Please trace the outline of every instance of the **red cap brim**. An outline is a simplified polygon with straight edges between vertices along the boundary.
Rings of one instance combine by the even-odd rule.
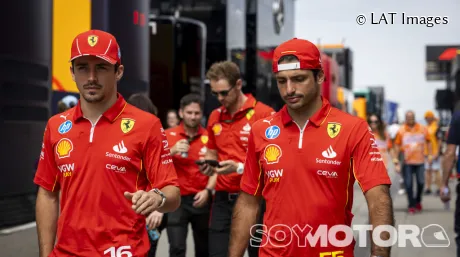
[[[113,65],[114,65],[118,62],[116,60],[106,55],[102,55],[86,54],[81,54],[83,55],[78,55],[69,60],[69,62],[71,62],[77,58],[84,56],[94,56],[104,60],[108,62]]]

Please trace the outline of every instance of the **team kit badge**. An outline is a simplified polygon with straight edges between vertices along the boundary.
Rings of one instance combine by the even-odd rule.
[[[126,133],[130,132],[133,128],[135,124],[135,120],[128,118],[123,118],[121,121],[121,128],[122,132],[126,134]]]
[[[330,138],[335,138],[340,132],[341,128],[341,124],[339,123],[333,122],[329,122],[327,126],[327,132]]]

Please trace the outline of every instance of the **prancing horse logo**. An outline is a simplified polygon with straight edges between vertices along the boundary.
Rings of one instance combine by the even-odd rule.
[[[121,121],[121,124],[120,124],[122,132],[125,133],[127,133],[131,131],[134,126],[135,122],[135,120],[127,118],[123,118]]]
[[[88,44],[92,47],[93,47],[97,44],[98,40],[98,36],[92,35],[91,34],[88,38]]]

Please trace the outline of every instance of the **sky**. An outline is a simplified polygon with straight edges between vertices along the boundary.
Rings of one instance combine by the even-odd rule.
[[[295,36],[317,43],[326,44],[340,44],[344,40],[345,46],[352,49],[354,57],[354,88],[364,88],[368,86],[385,86],[385,99],[398,102],[402,113],[408,110],[414,110],[419,121],[427,109],[434,110],[436,89],[447,87],[445,81],[435,82],[427,81],[425,77],[425,45],[437,45],[460,44],[460,0],[438,0],[434,1],[422,0],[380,0],[376,1],[356,0],[329,0],[317,1],[295,0]],[[403,11],[406,15],[417,16],[447,16],[449,23],[426,27],[426,25],[414,25],[402,24],[401,17]],[[394,24],[372,24],[371,17],[373,11],[375,23],[382,13],[396,12]],[[358,25],[356,19],[361,13],[367,17],[367,23],[363,25]]]

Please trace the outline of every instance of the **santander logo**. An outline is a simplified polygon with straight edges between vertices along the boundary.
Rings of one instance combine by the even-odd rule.
[[[334,158],[337,156],[336,151],[335,153],[332,147],[333,146],[329,146],[329,148],[322,152],[322,156],[329,159]]]
[[[127,152],[128,150],[125,146],[123,141],[120,142],[120,143],[114,146],[113,145],[113,150],[117,153],[123,154]]]

